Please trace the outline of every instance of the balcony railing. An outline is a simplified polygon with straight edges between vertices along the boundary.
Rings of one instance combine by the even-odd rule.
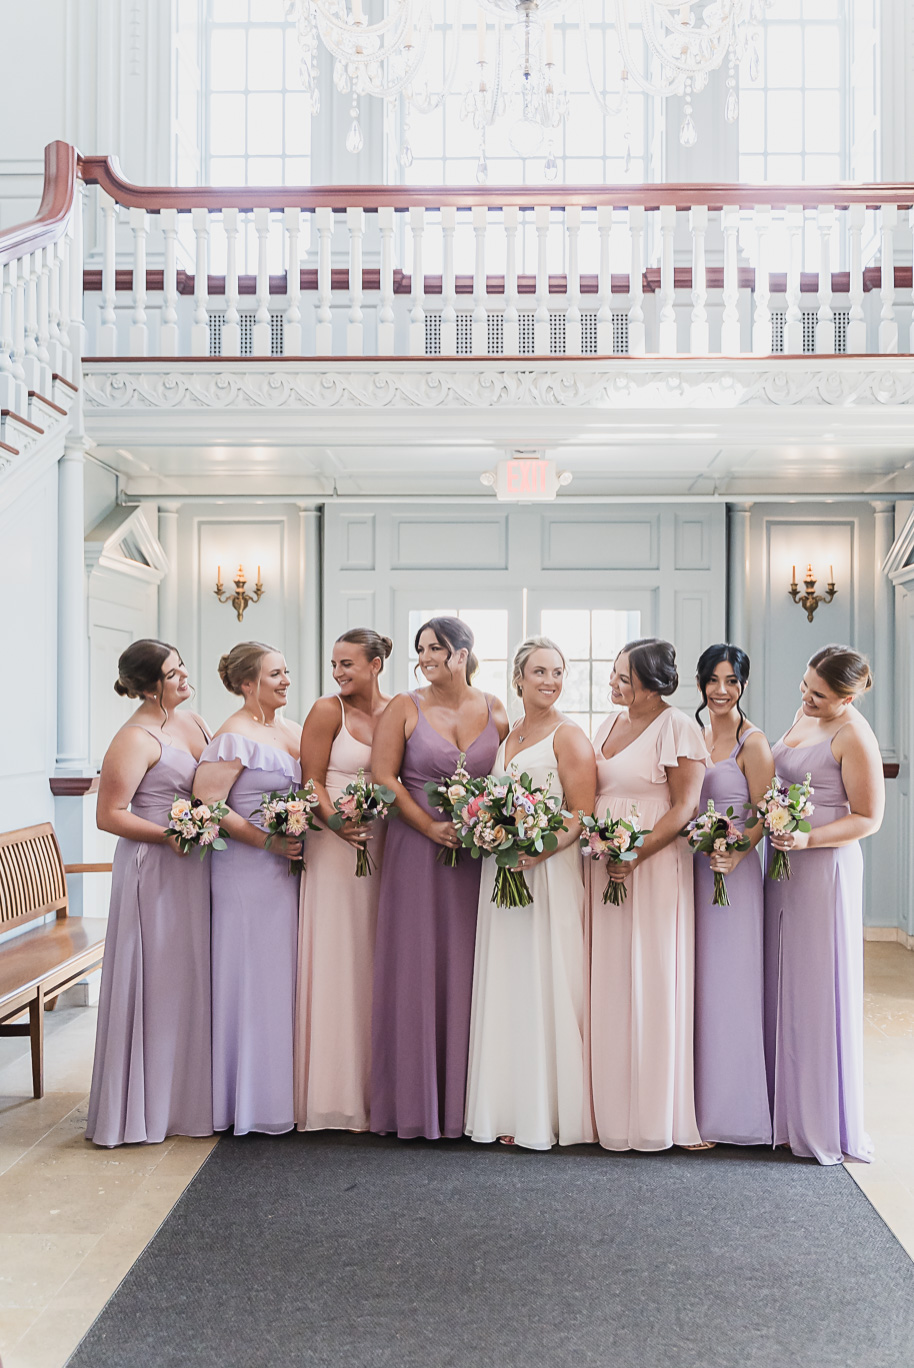
[[[109,157],[78,157],[66,144],[48,148],[46,191],[36,222],[0,235],[3,290],[0,312],[0,400],[41,388],[52,372],[73,373],[74,321],[85,325],[81,351],[88,357],[348,357],[596,357],[893,354],[912,350],[912,185],[807,186],[657,185],[616,188],[538,187],[400,189],[395,187],[253,188],[138,187],[125,182]],[[79,246],[80,201],[86,197],[86,252]]]

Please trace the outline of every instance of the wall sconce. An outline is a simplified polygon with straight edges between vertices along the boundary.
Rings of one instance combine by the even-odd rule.
[[[254,592],[251,596],[245,591],[246,579],[243,566],[239,565],[234,581],[235,589],[234,594],[223,593],[223,586],[220,564],[217,568],[217,580],[215,593],[220,603],[230,602],[236,613],[238,622],[242,621],[245,610],[250,604],[258,602],[264,592],[261,580],[261,566],[257,566],[257,580],[254,587]]]
[[[829,604],[834,598],[837,591],[835,586],[833,568],[829,565],[829,580],[827,584],[827,591],[825,595],[819,595],[815,593],[816,580],[810,563],[807,568],[806,575],[804,580],[805,592],[800,594],[796,574],[796,566],[792,567],[792,580],[789,591],[793,600],[806,610],[808,622],[812,623],[816,610],[820,604]]]

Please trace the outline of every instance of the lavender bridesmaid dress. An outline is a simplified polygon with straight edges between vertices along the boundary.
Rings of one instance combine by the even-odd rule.
[[[170,847],[120,838],[115,851],[109,917],[101,984],[95,1052],[86,1135],[98,1145],[110,1147],[131,1142],[156,1143],[173,1134],[201,1136],[213,1133],[210,1014],[210,855],[202,863],[195,853],[180,858]],[[131,802],[131,812],[165,828],[175,797],[190,799],[197,762],[190,753],[171,746],[151,731],[162,747],[160,760],[142,778]]]
[[[455,869],[437,863],[441,847],[399,819],[388,829],[380,890],[375,961],[372,1033],[371,1130],[380,1133],[396,1132],[400,1137],[455,1138],[463,1134],[480,863],[464,853]],[[414,692],[419,719],[407,742],[399,778],[412,797],[429,814],[441,821],[441,814],[430,806],[423,784],[452,773],[458,761],[458,748],[431,727]],[[474,778],[490,774],[500,740],[490,709],[486,727],[466,751],[466,768]]]
[[[839,848],[810,849],[790,854],[791,879],[765,882],[766,1052],[775,1144],[788,1143],[795,1155],[816,1158],[822,1164],[839,1164],[844,1156],[869,1163],[873,1146],[863,1126],[863,1000],[862,855],[858,841]],[[778,776],[789,783],[802,782],[809,771],[814,789],[812,827],[818,827],[847,815],[850,810],[839,766],[832,753],[830,737],[809,747],[789,747],[783,738],[772,747]]]
[[[714,876],[707,855],[694,856],[695,924],[695,1090],[697,1127],[703,1140],[746,1145],[771,1144],[772,1132],[765,1066],[763,972],[763,878],[758,851],[751,851],[726,878],[730,907],[713,906]],[[742,828],[747,817],[748,783],[736,760],[746,739],[755,729],[745,728],[728,758],[706,769],[699,810],[704,811],[710,798],[720,813],[733,806],[735,823]]]
[[[299,878],[290,874],[289,860],[231,839],[224,851],[214,852],[212,875],[213,929],[213,1089],[214,1129],[223,1130],[233,1127],[238,1136],[253,1131],[275,1134],[293,1129],[293,1021],[296,973]],[[216,736],[201,756],[201,762],[242,760],[244,766],[227,797],[229,808],[250,820],[266,792],[286,790],[301,783],[300,763],[283,749],[253,741],[236,733]]]

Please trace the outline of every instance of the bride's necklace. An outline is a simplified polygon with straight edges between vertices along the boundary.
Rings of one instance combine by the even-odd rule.
[[[529,724],[526,720],[526,714],[525,716],[518,725],[518,729],[521,725],[527,727],[526,731],[517,730],[516,734],[519,741],[524,742],[531,734],[531,728]]]

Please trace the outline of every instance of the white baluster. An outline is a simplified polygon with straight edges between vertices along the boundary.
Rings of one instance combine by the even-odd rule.
[[[315,355],[330,355],[332,350],[331,273],[331,242],[333,231],[333,211],[327,207],[321,207],[314,210],[319,235],[318,250],[318,283],[315,331]]]
[[[658,347],[660,353],[667,356],[676,355],[678,350],[676,320],[674,305],[674,283],[673,240],[676,223],[676,205],[660,205],[659,216],[661,238]]]
[[[259,357],[268,357],[271,353],[271,327],[269,305],[269,271],[268,256],[270,221],[270,208],[259,207],[254,209],[253,216],[258,242],[257,293],[257,305],[253,330],[252,354]]]
[[[771,211],[769,206],[755,206],[754,211],[756,238],[755,303],[753,326],[753,352],[758,355],[770,355],[772,348],[770,298],[769,248],[768,237],[771,221]]]
[[[613,226],[613,206],[604,204],[597,206],[597,225],[599,237],[599,264],[597,330],[597,350],[600,355],[610,355],[613,351],[611,260],[611,238]]]
[[[504,355],[517,356],[520,350],[517,266],[517,237],[520,211],[517,205],[506,205],[503,209],[503,220],[506,240],[503,336]]]
[[[879,332],[879,354],[896,354],[898,350],[898,327],[894,309],[895,284],[894,279],[894,231],[897,225],[897,204],[884,204],[881,209],[881,224],[882,228],[880,261],[881,267],[881,306]]]
[[[34,391],[39,387],[40,369],[38,359],[37,336],[37,253],[27,253],[22,259],[25,273],[25,307],[24,374],[26,391]],[[27,393],[23,398],[27,401]]]
[[[485,204],[472,206],[472,221],[475,243],[474,285],[472,323],[472,355],[483,356],[488,354],[487,287],[486,266],[486,238],[488,210]]]
[[[12,278],[16,263],[10,262],[0,267],[0,409],[16,409],[16,386],[13,362],[13,289]]]
[[[60,289],[62,264],[61,260],[65,237],[47,249],[49,266],[48,293],[49,336],[48,343],[49,365],[52,376],[63,374],[64,367],[62,342],[60,328]]]
[[[204,208],[194,208],[191,212],[192,222],[195,235],[195,257],[194,312],[191,334],[191,355],[196,356],[204,356],[209,354],[210,346],[209,335],[208,296],[208,249],[209,211]]]
[[[105,191],[99,191],[99,200],[103,215],[101,322],[98,331],[98,355],[112,357],[117,355],[116,304],[116,218],[119,211],[116,203]]]
[[[695,355],[708,355],[710,345],[707,309],[706,236],[708,221],[708,206],[697,205],[690,208],[689,223],[692,242],[692,285],[691,292],[692,308],[690,320],[689,351]]]
[[[566,318],[565,353],[569,355],[582,355],[582,330],[579,253],[579,238],[581,223],[581,206],[569,206],[565,208],[564,221],[568,239],[568,266],[566,278]]]
[[[631,205],[629,209],[629,229],[631,241],[630,294],[629,323],[629,355],[645,355],[645,328],[643,302],[643,242],[645,218],[645,210],[643,206]]]
[[[25,345],[26,333],[28,257],[24,256],[10,263],[13,309],[12,307],[13,329],[12,365],[15,384],[15,410],[21,415],[25,415],[27,408],[27,382]]]
[[[60,336],[62,356],[60,370],[61,375],[72,382],[76,378],[71,358],[70,308],[70,287],[71,270],[75,269],[73,265],[73,249],[69,230],[58,243],[60,266],[59,296],[60,306]],[[82,262],[78,268],[82,270]]]
[[[384,356],[394,355],[395,346],[395,328],[393,266],[393,237],[395,221],[395,211],[391,205],[378,208],[378,222],[381,240],[380,285],[380,302],[378,318],[378,354]]]
[[[297,356],[302,355],[301,298],[301,274],[299,242],[301,226],[301,208],[286,208],[283,212],[283,221],[288,245],[287,254],[287,305],[283,333],[283,354]]]
[[[787,206],[786,221],[789,245],[789,252],[785,299],[786,303],[784,335],[784,353],[791,355],[799,355],[803,352],[802,319],[800,304],[802,245],[802,234],[805,217],[803,206]]]
[[[547,357],[550,353],[549,279],[548,270],[548,237],[550,217],[550,205],[535,205],[534,216],[537,239],[536,307],[534,317],[534,354]]]
[[[347,356],[363,356],[364,350],[362,298],[363,298],[362,256],[364,225],[364,211],[359,207],[349,207],[346,211],[346,218],[350,241],[349,287],[350,305],[347,332]]]
[[[442,233],[442,247],[443,267],[442,290],[441,331],[441,354],[445,356],[455,356],[457,351],[456,290],[454,252],[454,238],[456,223],[456,207],[446,206],[440,209]]]
[[[223,225],[226,237],[225,318],[222,329],[222,356],[239,356],[241,352],[241,338],[240,327],[237,256],[238,221],[239,211],[237,207],[223,209]]]
[[[723,308],[721,332],[721,352],[727,355],[739,355],[741,350],[739,308],[738,255],[739,206],[726,206],[722,211],[722,225],[724,236],[724,267]]]
[[[412,304],[410,312],[409,337],[409,355],[414,356],[426,355],[425,329],[425,285],[423,261],[423,239],[425,224],[425,209],[421,206],[413,206],[409,208],[409,223],[412,240]]]
[[[817,212],[820,248],[820,256],[818,278],[819,306],[817,316],[815,339],[816,353],[835,354],[835,328],[832,304],[831,240],[835,219],[835,211],[833,207],[820,205]]]
[[[129,336],[130,340],[129,352],[130,356],[144,356],[148,354],[148,335],[146,305],[147,296],[146,285],[146,251],[147,217],[145,209],[133,207],[129,210],[130,222],[134,237],[133,290],[133,313]]]
[[[83,265],[84,261],[83,211],[84,191],[78,182],[69,229],[70,238],[69,255],[70,260],[69,279],[69,352],[71,360],[72,373],[69,378],[74,383],[82,383],[82,359],[85,354],[86,331],[84,313]]]
[[[863,305],[864,291],[862,256],[862,233],[865,222],[866,207],[862,204],[853,204],[848,208],[849,249],[849,298],[850,304],[847,334],[847,353],[852,354],[866,353],[866,325]]]
[[[164,265],[162,322],[160,330],[159,351],[160,356],[178,356],[178,340],[176,240],[178,211],[173,208],[160,210],[160,218],[164,239]]]
[[[51,371],[48,345],[50,328],[49,319],[49,262],[48,257],[50,248],[44,246],[36,255],[39,267],[36,284],[36,301],[37,321],[36,346],[39,369],[38,390],[45,397],[49,398],[51,391]]]

